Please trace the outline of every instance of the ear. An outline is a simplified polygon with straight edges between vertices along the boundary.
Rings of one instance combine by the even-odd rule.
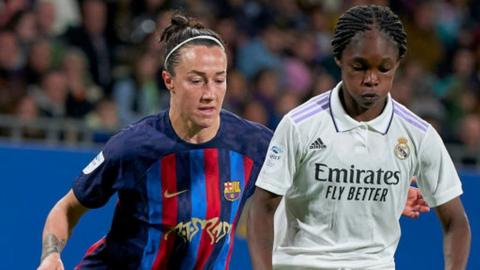
[[[172,91],[174,88],[173,77],[169,72],[164,70],[163,72],[162,70],[162,77],[164,81],[165,85],[169,91]]]
[[[341,63],[340,58],[339,60],[336,56],[334,59],[335,59],[335,62],[339,68],[341,67]]]

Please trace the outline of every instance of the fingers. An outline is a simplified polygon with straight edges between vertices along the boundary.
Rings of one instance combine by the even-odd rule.
[[[419,217],[420,215],[421,214],[417,211],[411,210],[404,210],[402,213],[403,216],[405,216],[409,218],[415,219]]]
[[[416,184],[416,180],[417,180],[416,176],[412,176],[411,180],[411,184]]]

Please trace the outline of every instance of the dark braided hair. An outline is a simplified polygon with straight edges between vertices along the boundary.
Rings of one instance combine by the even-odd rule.
[[[170,25],[164,29],[159,40],[165,43],[164,60],[173,48],[183,41],[196,36],[204,35],[214,37],[224,46],[224,42],[217,33],[212,30],[205,27],[204,25],[192,18],[187,17],[177,12],[172,16]],[[174,68],[179,62],[179,59],[181,48],[191,45],[220,46],[215,41],[208,39],[195,39],[183,45],[172,53],[165,64],[164,69],[174,76],[175,75]]]
[[[392,12],[390,8],[385,6],[371,5],[354,6],[346,11],[339,19],[337,23],[333,40],[332,39],[333,54],[336,59],[341,59],[342,53],[351,40],[357,33],[372,30],[373,27],[377,27],[379,31],[381,31],[391,38],[396,44],[399,50],[399,59],[403,58],[407,50],[407,37],[403,26],[398,16]]]

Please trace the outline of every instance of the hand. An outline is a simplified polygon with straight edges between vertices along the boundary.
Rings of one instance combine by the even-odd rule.
[[[403,211],[402,210],[402,215],[406,216],[410,218],[418,218],[421,212],[422,213],[429,212],[430,210],[429,206],[428,205],[423,199],[423,197],[419,189],[415,187],[411,186],[408,191],[407,201]],[[412,183],[416,182],[416,177],[412,177]]]
[[[53,252],[43,259],[40,265],[37,269],[38,270],[64,270],[63,262],[61,261],[60,254],[57,252]]]

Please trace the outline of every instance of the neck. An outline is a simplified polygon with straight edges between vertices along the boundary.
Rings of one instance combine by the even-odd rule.
[[[206,127],[202,127],[194,124],[195,123],[191,120],[183,117],[179,114],[170,111],[169,116],[172,126],[176,134],[183,140],[189,143],[196,144],[206,143],[215,137],[219,129],[220,125],[220,117],[210,126]]]
[[[348,115],[354,119],[358,121],[369,121],[374,119],[381,114],[386,105],[387,99],[380,101],[369,108],[365,108],[360,106],[354,101],[352,97],[350,97],[342,87],[339,94],[342,105]]]

